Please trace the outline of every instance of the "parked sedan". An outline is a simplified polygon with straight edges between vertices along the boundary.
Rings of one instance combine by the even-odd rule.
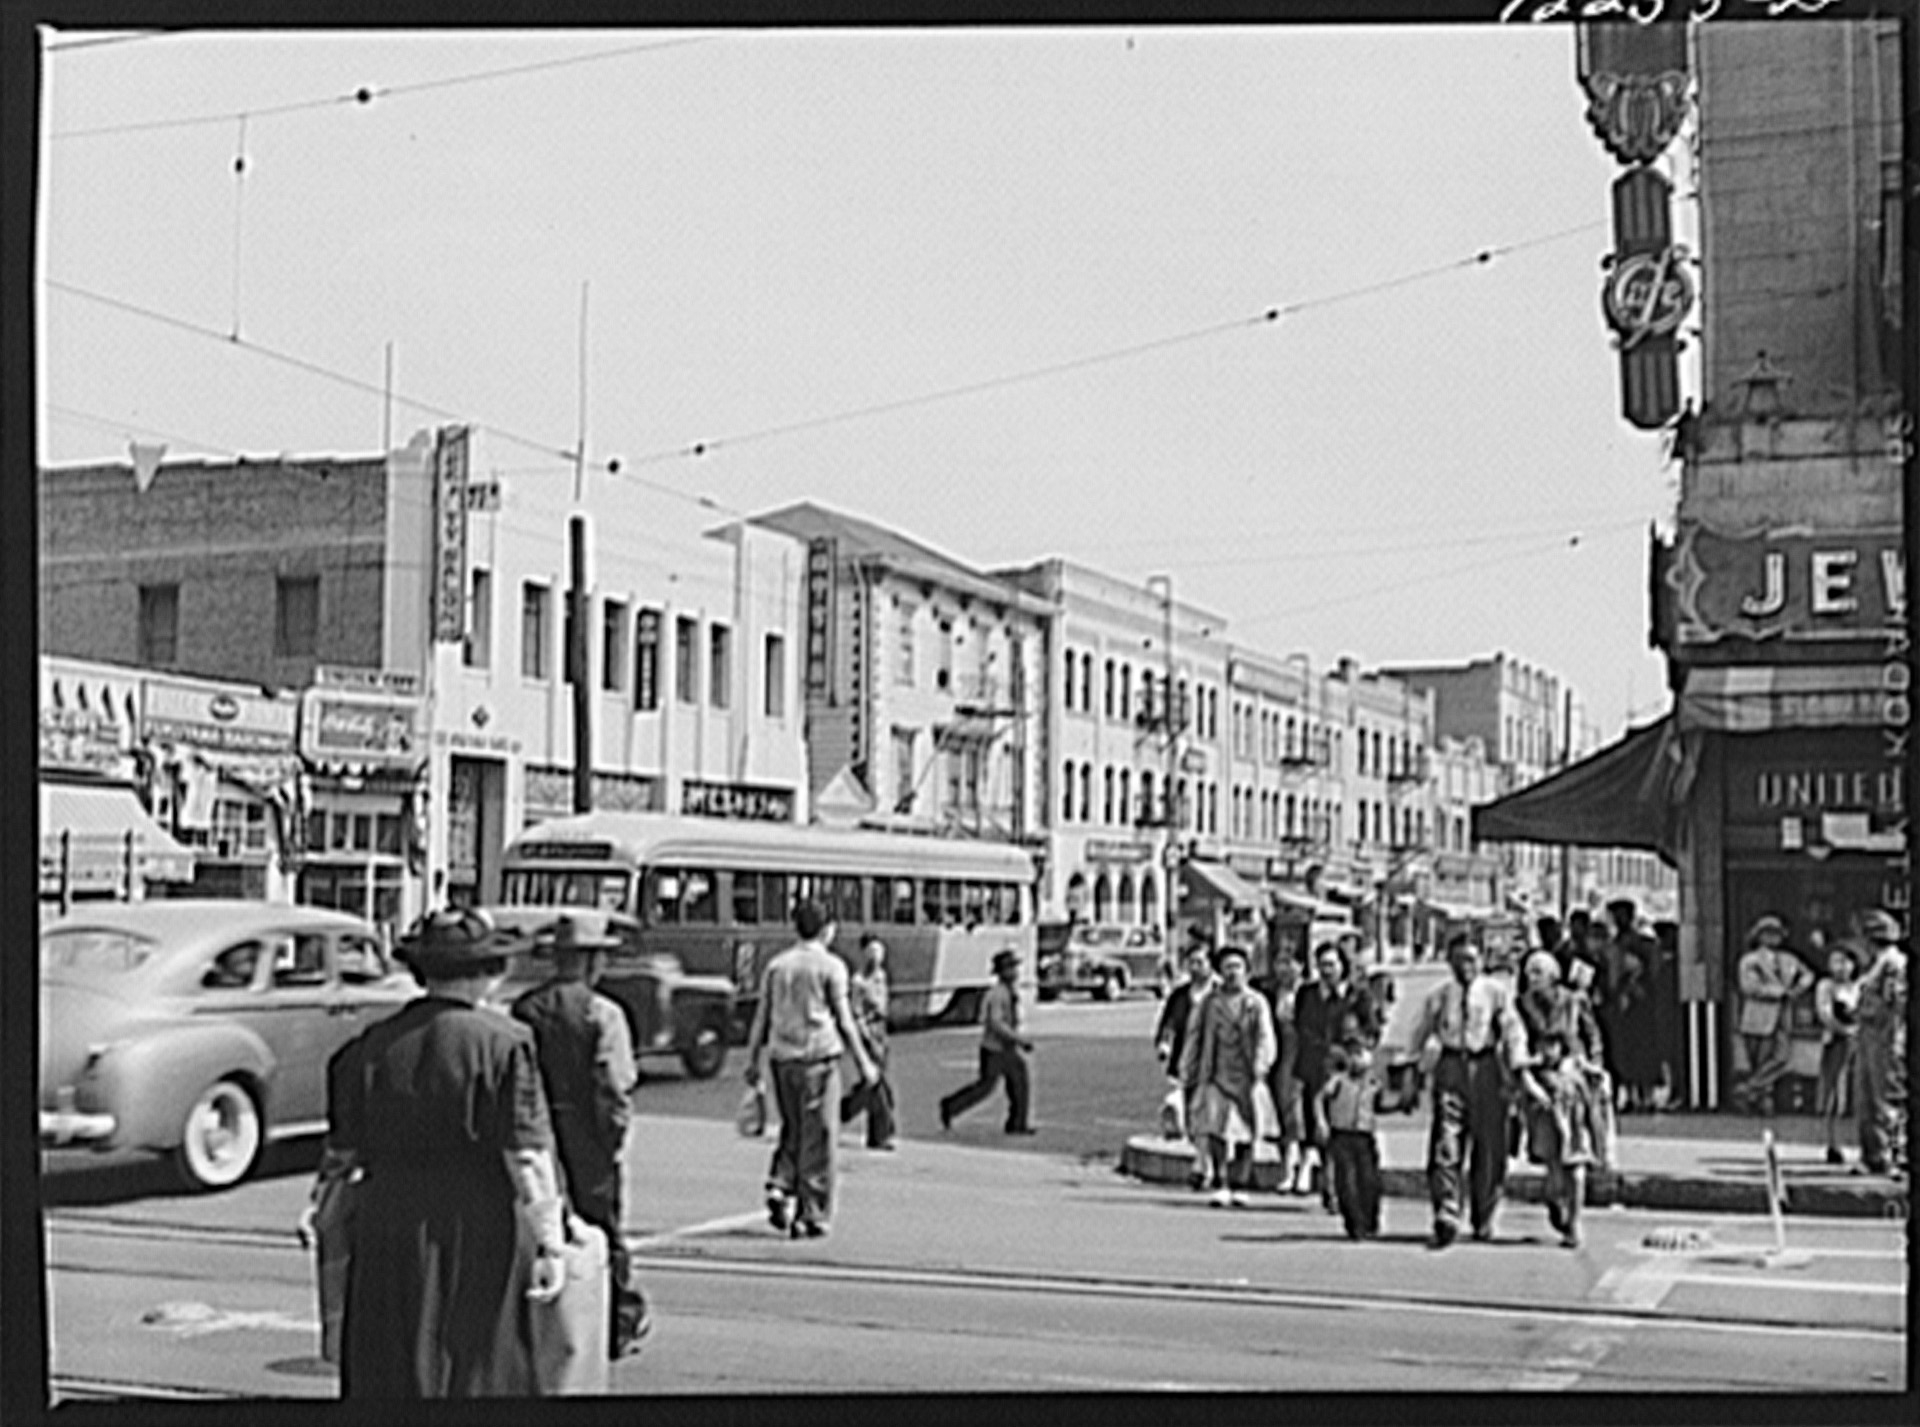
[[[54,921],[41,931],[40,1141],[43,1147],[77,1146],[169,1154],[187,1186],[206,1190],[234,1185],[253,1170],[266,1143],[325,1130],[327,1061],[338,1047],[418,993],[417,983],[389,959],[374,928],[357,918],[321,909],[229,900],[171,900],[100,906]]]
[[[622,944],[608,954],[604,972],[596,987],[625,1010],[636,1057],[677,1056],[689,1077],[706,1080],[718,1074],[725,1061],[735,1009],[735,987],[726,978],[687,972],[677,955],[645,948],[640,924],[627,914],[570,908],[534,906],[499,906],[486,908],[498,927],[518,939],[506,979],[493,1000],[501,1008],[551,974],[550,954],[539,944],[538,935],[564,912],[593,923],[596,930],[609,930]]]

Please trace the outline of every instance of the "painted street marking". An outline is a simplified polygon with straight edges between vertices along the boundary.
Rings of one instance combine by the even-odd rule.
[[[170,1331],[181,1337],[193,1337],[220,1332],[255,1329],[315,1334],[321,1329],[318,1320],[297,1318],[279,1310],[253,1311],[223,1310],[201,1302],[173,1301],[143,1313],[141,1321],[147,1326]]]
[[[1693,1284],[1729,1286],[1743,1288],[1772,1289],[1854,1294],[1905,1295],[1908,1288],[1903,1284],[1873,1284],[1850,1281],[1828,1281],[1774,1277],[1750,1277],[1721,1274],[1683,1273],[1675,1277],[1674,1282]]]
[[[643,1250],[680,1239],[707,1234],[720,1233],[767,1222],[767,1213],[763,1210],[718,1218],[646,1236],[628,1236],[629,1250]]]

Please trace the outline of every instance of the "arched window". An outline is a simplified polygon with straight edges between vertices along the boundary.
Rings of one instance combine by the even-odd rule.
[[[1092,675],[1093,661],[1091,653],[1085,653],[1081,657],[1079,703],[1082,712],[1092,712]]]
[[[1123,662],[1119,669],[1119,712],[1122,720],[1130,720],[1132,716],[1131,667]]]
[[[1079,769],[1079,817],[1082,822],[1091,821],[1091,764],[1082,764]]]
[[[1159,909],[1158,882],[1153,874],[1143,872],[1140,885],[1140,920],[1144,925],[1157,926],[1160,920]]]
[[[1119,875],[1116,912],[1117,921],[1132,924],[1135,917],[1135,889],[1132,873],[1124,872]]]
[[[1111,825],[1114,821],[1115,770],[1109,766],[1103,769],[1103,789],[1102,820],[1103,824]]]
[[[1106,718],[1114,717],[1117,686],[1115,660],[1107,659],[1104,665],[1103,692],[1103,711]]]
[[[1155,776],[1152,771],[1142,769],[1140,776],[1139,822],[1152,825],[1158,822],[1159,811],[1155,803]]]
[[[1108,874],[1103,871],[1095,878],[1093,894],[1093,921],[1105,923],[1111,919],[1112,890]]]
[[[1119,821],[1123,826],[1133,824],[1134,815],[1130,799],[1130,769],[1122,768],[1119,773],[1118,798]]]
[[[1088,902],[1088,889],[1086,877],[1083,872],[1076,870],[1070,876],[1067,884],[1066,899],[1067,907],[1070,918],[1084,918]]]
[[[1061,819],[1063,823],[1073,821],[1075,782],[1075,765],[1070,759],[1062,764],[1061,786],[1062,790]]]
[[[1285,795],[1283,835],[1291,837],[1296,833],[1296,795],[1289,793]]]

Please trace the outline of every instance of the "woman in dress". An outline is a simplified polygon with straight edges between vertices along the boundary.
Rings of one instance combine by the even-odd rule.
[[[1850,1076],[1859,1019],[1860,988],[1858,951],[1852,944],[1841,942],[1827,945],[1824,958],[1824,973],[1815,985],[1815,1011],[1823,1031],[1818,1084],[1818,1103],[1825,1127],[1825,1160],[1833,1166],[1845,1163],[1838,1141],[1837,1126]]]
[[[1283,1194],[1305,1194],[1309,1188],[1302,1089],[1296,1070],[1298,1039],[1295,1018],[1301,968],[1291,955],[1281,955],[1276,964],[1272,984],[1272,1009],[1278,1050],[1268,1077],[1276,1113],[1279,1174],[1276,1188]]]
[[[357,1174],[342,1331],[341,1392],[351,1398],[453,1398],[539,1395],[532,1305],[556,1298],[564,1284],[564,1216],[553,1159],[553,1137],[530,1027],[481,1005],[506,970],[505,951],[485,914],[462,910],[432,914],[403,943],[400,951],[426,992],[343,1047],[329,1064],[329,1124],[321,1183]]]
[[[1263,1082],[1278,1052],[1268,1001],[1248,985],[1248,955],[1244,949],[1230,945],[1218,949],[1215,959],[1220,982],[1201,1000],[1184,1049],[1181,1078],[1191,1106],[1190,1138],[1204,1148],[1215,1207],[1245,1207],[1252,1178],[1252,1149],[1256,1139],[1270,1131],[1272,1110]]]
[[[1378,1010],[1364,986],[1355,979],[1349,951],[1341,944],[1325,941],[1314,952],[1315,978],[1302,985],[1296,995],[1294,1025],[1298,1040],[1295,1064],[1306,1121],[1302,1142],[1311,1147],[1324,1147],[1329,1135],[1317,1109],[1330,1072],[1330,1052],[1344,1037],[1344,1028],[1351,1022],[1369,1047],[1377,1043],[1380,1030]],[[1323,1163],[1317,1171],[1322,1202],[1329,1212],[1336,1211],[1331,1180]]]
[[[1550,952],[1536,949],[1523,963],[1524,988],[1516,1003],[1527,1038],[1528,1059],[1518,1076],[1523,1095],[1529,1159],[1545,1168],[1543,1195],[1550,1221],[1566,1247],[1577,1247],[1580,1241],[1578,1224],[1588,1168],[1603,1163],[1609,1090],[1603,1084],[1601,1031],[1584,994],[1559,984],[1560,964]]]

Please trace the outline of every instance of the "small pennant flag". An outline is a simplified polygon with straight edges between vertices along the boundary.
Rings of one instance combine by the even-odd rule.
[[[167,449],[165,442],[150,445],[130,440],[129,448],[133,465],[137,492],[143,494],[148,490],[157,472],[157,468]]]

